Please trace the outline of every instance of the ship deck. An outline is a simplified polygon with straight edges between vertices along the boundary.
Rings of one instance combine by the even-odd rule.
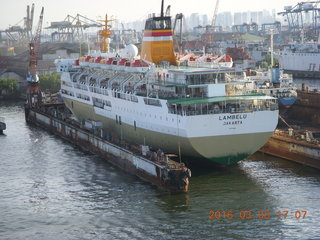
[[[201,104],[219,102],[232,101],[251,100],[272,100],[275,98],[261,94],[251,94],[253,95],[249,95],[229,96],[220,97],[204,98],[187,98],[173,99],[169,99],[168,102],[172,104],[190,105],[197,104]]]

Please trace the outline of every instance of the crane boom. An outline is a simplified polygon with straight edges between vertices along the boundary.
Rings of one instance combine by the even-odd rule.
[[[35,34],[33,38],[29,44],[29,58],[30,56],[29,63],[29,74],[28,81],[35,82],[39,81],[36,75],[37,62],[40,48],[41,34],[43,19],[44,8],[42,6],[42,8],[38,24]]]
[[[42,6],[42,8],[35,34],[34,35],[29,44],[29,65],[27,79],[28,84],[27,91],[27,106],[31,108],[34,107],[39,107],[42,103],[42,95],[39,84],[39,79],[36,72],[39,53],[40,49],[41,34],[43,19],[44,9]],[[33,6],[32,9],[32,14],[30,15],[33,15]]]
[[[212,25],[214,27],[216,23],[216,21],[218,10],[219,4],[219,0],[216,0],[216,3],[213,17],[212,22],[211,26]]]

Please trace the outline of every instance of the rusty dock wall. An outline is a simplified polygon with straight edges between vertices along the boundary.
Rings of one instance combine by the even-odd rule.
[[[170,160],[166,162],[151,161],[151,160],[141,155],[135,153],[125,148],[110,142],[100,137],[85,129],[52,116],[37,109],[31,109],[26,106],[25,109],[25,115],[27,123],[32,123],[44,128],[70,142],[104,158],[109,162],[114,165],[129,173],[137,176],[143,180],[151,183],[162,189],[170,191],[172,193],[183,193],[188,191],[189,178],[191,174],[190,170],[180,163]]]

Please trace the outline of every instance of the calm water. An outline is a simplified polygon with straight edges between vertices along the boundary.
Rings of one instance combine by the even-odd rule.
[[[16,104],[0,103],[0,116],[6,117],[7,129],[4,136],[0,136],[0,191],[0,239],[60,239],[145,239],[302,239],[320,239],[320,171],[275,158],[258,154],[234,167],[225,169],[205,171],[194,170],[190,185],[190,193],[183,195],[170,195],[162,192],[150,185],[113,167],[97,156],[85,154],[77,148],[42,130],[25,124],[23,108]],[[250,211],[256,218],[259,211],[271,211],[270,219],[240,219],[240,211]],[[209,210],[220,211],[232,211],[234,219],[209,219]],[[307,211],[306,218],[295,219],[296,211]],[[287,218],[278,218],[276,211],[289,211]]]

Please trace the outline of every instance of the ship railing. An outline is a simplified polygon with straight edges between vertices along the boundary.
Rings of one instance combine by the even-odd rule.
[[[132,79],[133,79],[133,75],[129,75],[125,80],[120,83],[120,89],[123,90],[125,89],[124,85],[129,81]]]
[[[269,106],[261,105],[250,106],[237,108],[232,108],[210,109],[205,108],[207,107],[188,110],[184,109],[178,109],[178,110],[174,107],[169,107],[169,113],[176,114],[183,116],[189,116],[204,115],[221,114],[248,113],[262,111],[273,111],[278,109],[278,106],[275,104],[273,104]]]

